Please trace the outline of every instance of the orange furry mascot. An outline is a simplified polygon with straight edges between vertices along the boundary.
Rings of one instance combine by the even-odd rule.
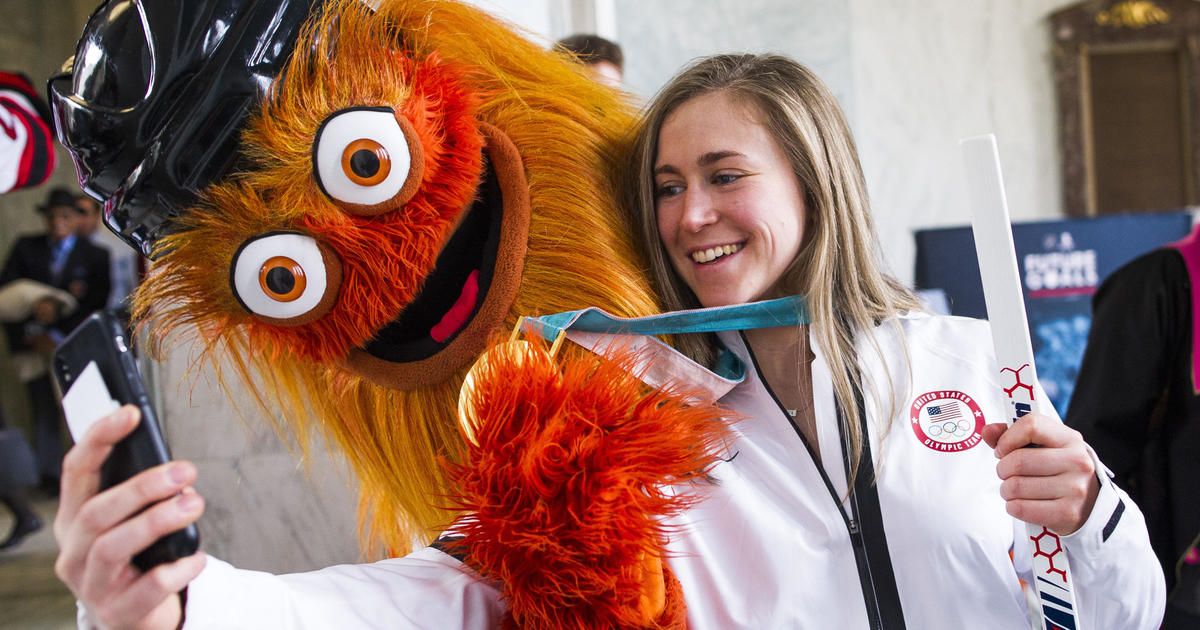
[[[227,353],[247,382],[255,382],[264,408],[283,412],[287,428],[302,438],[315,427],[346,454],[359,481],[367,548],[403,554],[414,539],[428,541],[453,523],[463,538],[452,544],[483,578],[498,581],[509,608],[505,625],[524,627],[683,627],[684,606],[661,557],[661,519],[687,507],[687,500],[661,488],[694,478],[715,460],[711,453],[721,430],[713,408],[684,403],[686,392],[652,390],[632,375],[629,360],[606,361],[575,348],[553,357],[538,343],[501,344],[477,367],[468,404],[473,440],[464,441],[457,410],[464,375],[497,334],[511,330],[519,317],[597,306],[619,316],[649,315],[658,309],[613,184],[634,117],[626,103],[558,53],[542,50],[478,10],[443,0],[380,0],[370,8],[355,0],[334,0],[307,20],[291,57],[242,133],[239,166],[203,191],[196,206],[174,219],[173,230],[156,244],[157,267],[136,297],[136,313],[161,340],[171,331],[194,326],[207,349]]]

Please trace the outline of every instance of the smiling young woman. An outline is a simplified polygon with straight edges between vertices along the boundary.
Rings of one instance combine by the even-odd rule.
[[[636,213],[657,285],[668,308],[724,307],[803,293],[811,323],[678,337],[682,351],[709,367],[734,357],[746,366],[746,378],[720,400],[739,416],[728,458],[709,473],[716,482],[700,503],[672,525],[687,533],[671,539],[668,558],[687,598],[690,627],[812,627],[927,628],[1028,626],[1031,618],[1017,578],[1031,582],[1029,540],[1014,534],[1012,515],[1059,532],[1075,571],[1081,626],[1154,629],[1163,611],[1162,579],[1148,546],[1144,521],[1125,494],[1098,471],[1103,467],[1078,434],[1054,418],[1030,414],[1006,429],[1004,393],[997,383],[987,323],[928,315],[912,293],[883,270],[860,165],[850,130],[832,94],[811,71],[791,59],[772,55],[720,55],[699,60],[668,83],[650,105],[635,143],[631,205]]]

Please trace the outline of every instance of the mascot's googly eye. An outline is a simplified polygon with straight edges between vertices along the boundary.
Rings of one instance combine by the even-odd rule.
[[[272,233],[246,241],[234,256],[231,272],[231,284],[235,296],[245,309],[268,322],[284,325],[298,325],[314,321],[328,312],[336,298],[342,275],[340,261],[328,247],[308,236],[295,233]]]
[[[423,150],[410,123],[389,108],[353,108],[339,111],[328,117],[317,131],[313,150],[314,174],[320,189],[348,213],[369,216],[392,210],[412,197],[420,183],[423,160]]]

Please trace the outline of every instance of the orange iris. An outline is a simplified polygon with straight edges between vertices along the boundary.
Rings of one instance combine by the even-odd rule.
[[[259,278],[260,286],[267,295],[276,301],[289,302],[296,300],[303,294],[306,287],[306,280],[303,268],[294,260],[285,256],[276,256],[267,260],[260,269]]]
[[[390,156],[383,145],[371,139],[362,138],[349,143],[342,153],[342,169],[346,176],[354,183],[364,186],[376,185],[384,181],[390,172],[391,166]]]

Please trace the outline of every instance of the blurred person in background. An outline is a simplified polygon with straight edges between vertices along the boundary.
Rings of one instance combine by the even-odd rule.
[[[1163,630],[1200,628],[1200,497],[1192,485],[1200,476],[1200,460],[1195,453],[1200,444],[1200,395],[1198,374],[1195,307],[1200,297],[1200,226],[1183,239],[1145,254],[1125,264],[1106,279],[1092,299],[1093,318],[1084,355],[1065,421],[1079,431],[1114,473],[1114,481],[1126,488],[1146,516],[1150,541],[1164,571],[1168,594]]]
[[[624,59],[621,47],[616,43],[597,35],[589,34],[574,34],[557,42],[560,47],[573,54],[591,70],[599,81],[615,88],[620,88],[622,84]]]
[[[75,204],[81,213],[76,234],[107,251],[110,258],[110,292],[107,308],[118,312],[124,321],[129,321],[128,298],[139,281],[138,253],[108,229],[102,226],[102,208],[100,202],[86,195],[78,195]]]
[[[34,440],[43,491],[53,495],[57,492],[65,443],[59,407],[51,383],[49,360],[54,349],[64,336],[94,311],[104,308],[110,294],[109,253],[77,235],[81,211],[76,205],[76,196],[64,188],[53,188],[37,210],[45,218],[45,233],[22,237],[15,242],[0,275],[0,286],[19,280],[29,280],[65,291],[74,298],[78,307],[69,311],[63,301],[50,297],[37,300],[24,320],[5,323],[5,331],[20,380],[25,384],[33,410]]]

